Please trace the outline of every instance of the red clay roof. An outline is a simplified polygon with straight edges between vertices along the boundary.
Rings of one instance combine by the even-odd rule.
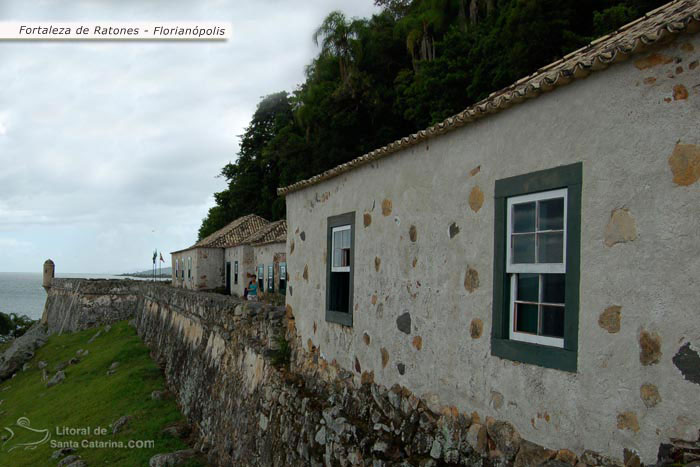
[[[250,214],[239,218],[187,248],[173,252],[171,253],[177,253],[195,248],[226,248],[240,243],[270,223],[263,218],[254,214]]]

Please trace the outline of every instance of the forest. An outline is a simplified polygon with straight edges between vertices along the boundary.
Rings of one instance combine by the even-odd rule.
[[[274,92],[262,98],[241,138],[238,158],[222,167],[220,174],[227,182],[227,188],[214,194],[215,206],[210,209],[199,230],[200,239],[221,228],[236,218],[252,212],[272,221],[285,217],[285,203],[275,189],[310,177],[429,126],[461,111],[479,100],[623,25],[664,4],[665,0],[374,0],[381,11],[370,18],[348,18],[340,11],[331,11],[309,39],[318,45],[319,53],[305,68],[305,81],[294,90]]]

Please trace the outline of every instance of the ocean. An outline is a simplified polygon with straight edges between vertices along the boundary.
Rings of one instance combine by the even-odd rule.
[[[46,298],[46,292],[42,286],[42,273],[20,273],[0,272],[0,311],[7,314],[11,313],[15,313],[19,315],[25,315],[35,320],[41,318]],[[56,277],[81,278],[85,278],[96,279],[100,278],[109,279],[121,279],[125,278],[121,276],[86,274],[70,274],[57,274]]]

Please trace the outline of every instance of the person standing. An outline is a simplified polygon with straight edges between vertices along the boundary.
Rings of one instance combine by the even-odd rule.
[[[257,294],[258,290],[257,282],[254,278],[249,284],[247,290],[248,290],[247,299],[250,300],[258,300],[258,298]]]

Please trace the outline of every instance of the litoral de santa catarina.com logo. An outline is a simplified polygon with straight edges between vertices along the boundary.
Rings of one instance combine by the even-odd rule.
[[[71,448],[76,449],[80,448],[87,449],[133,449],[154,448],[155,440],[130,440],[98,439],[111,435],[111,430],[105,427],[78,427],[56,426],[52,436],[52,432],[48,429],[39,429],[31,427],[31,421],[26,417],[20,417],[15,424],[3,428],[2,437],[2,452],[10,452],[17,449],[28,450],[33,450],[42,445],[47,444],[54,449]]]
[[[29,419],[25,417],[19,417],[15,424],[9,427],[4,427],[2,437],[3,442],[2,447],[2,452],[10,452],[17,449],[33,450],[39,446],[48,442],[51,438],[51,432],[47,429],[36,429],[31,427]]]

